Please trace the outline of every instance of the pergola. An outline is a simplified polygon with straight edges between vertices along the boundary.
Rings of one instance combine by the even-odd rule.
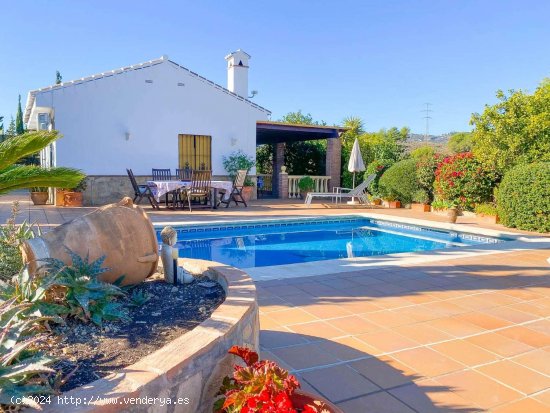
[[[336,126],[304,125],[270,121],[257,121],[256,134],[256,141],[257,145],[266,144],[273,144],[274,148],[273,159],[273,187],[274,195],[282,198],[278,185],[281,168],[285,162],[284,155],[285,143],[290,142],[327,139],[326,164],[325,176],[330,176],[329,189],[332,190],[332,187],[340,185],[341,172],[341,144],[340,135],[347,129]]]

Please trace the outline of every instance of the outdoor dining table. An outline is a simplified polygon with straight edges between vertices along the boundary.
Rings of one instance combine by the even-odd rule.
[[[147,185],[150,187],[151,191],[157,202],[160,202],[161,197],[170,192],[183,188],[189,188],[191,185],[191,181],[171,180],[165,180],[161,181],[147,181]],[[212,209],[217,209],[217,192],[222,189],[225,190],[224,199],[225,201],[229,198],[233,185],[231,181],[220,181],[216,180],[211,182],[212,191],[211,198]]]

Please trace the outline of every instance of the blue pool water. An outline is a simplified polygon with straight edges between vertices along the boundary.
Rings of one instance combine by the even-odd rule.
[[[187,225],[175,228],[178,232],[178,246],[181,257],[195,258],[215,261],[242,268],[258,267],[318,261],[333,259],[359,257],[397,253],[432,250],[478,244],[502,242],[503,239],[446,231],[366,218],[347,217],[322,219],[266,221],[202,225]]]

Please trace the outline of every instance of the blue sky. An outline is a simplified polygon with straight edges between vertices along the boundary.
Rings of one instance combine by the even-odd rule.
[[[543,78],[550,76],[550,0],[516,0],[338,1],[279,0],[275,1],[131,1],[20,0],[5,2],[0,10],[0,40],[2,51],[0,62],[0,115],[15,115],[18,93],[25,102],[28,90],[53,84],[56,70],[60,70],[65,81],[167,55],[173,60],[222,85],[226,85],[225,54],[240,47],[251,55],[249,88],[259,90],[256,102],[272,110],[273,121],[290,111],[301,109],[317,119],[337,124],[348,114],[363,117],[368,131],[393,126],[409,126],[416,133],[424,133],[423,106],[426,101],[432,103],[431,133],[468,130],[470,113],[483,110],[485,103],[495,103],[495,90],[522,89],[533,91]]]

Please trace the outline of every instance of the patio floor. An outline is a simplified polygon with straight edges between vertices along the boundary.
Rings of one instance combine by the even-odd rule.
[[[299,376],[305,389],[320,394],[336,403],[347,413],[473,412],[488,411],[500,413],[512,412],[525,413],[550,412],[550,280],[549,249],[515,251],[479,257],[459,258],[427,264],[408,265],[317,276],[257,282],[261,322],[261,346],[263,357],[276,360]],[[148,211],[154,222],[229,220],[237,219],[337,214],[360,212],[365,210],[326,208],[318,204],[307,210],[301,202],[266,200],[254,202],[249,208],[232,208],[213,211]],[[55,225],[94,209],[77,209],[31,206],[23,199],[20,219],[29,219],[45,225]],[[405,210],[377,210],[371,212],[425,219],[442,220],[437,216]],[[460,217],[458,222],[466,228],[479,226],[504,230],[503,226],[480,224],[475,217]],[[9,203],[20,195],[0,197],[0,220],[4,221],[9,214]]]

